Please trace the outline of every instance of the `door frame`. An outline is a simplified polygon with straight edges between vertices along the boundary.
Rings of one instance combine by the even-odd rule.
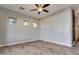
[[[73,9],[72,10],[72,46],[75,46],[76,40],[76,35],[75,24],[75,13]]]

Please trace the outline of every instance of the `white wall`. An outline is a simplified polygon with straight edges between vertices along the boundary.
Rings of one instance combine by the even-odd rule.
[[[50,16],[43,19],[41,19],[40,24],[40,39],[45,41],[54,42],[52,43],[57,43],[70,46],[72,45],[72,13],[70,8],[66,9],[65,9],[55,14]]]
[[[69,9],[67,9],[63,10],[55,14],[50,16],[43,19],[41,19],[40,24],[40,29],[39,27],[39,21],[35,20],[34,18],[28,17],[19,13],[18,13],[8,10],[1,8],[0,9],[0,45],[4,45],[9,44],[21,42],[35,40],[39,40],[40,37],[40,40],[43,40],[55,43],[57,43],[70,46],[72,43],[71,44],[72,40],[72,18],[71,14],[72,15],[70,7]],[[23,24],[23,20],[25,20],[25,19],[29,20],[31,22],[36,22],[38,25],[38,27],[37,28],[33,28],[32,23],[30,23],[26,28]],[[16,17],[17,19],[17,23],[14,25],[9,25],[8,22],[8,18],[10,17]]]
[[[28,17],[19,13],[14,12],[9,10],[3,9],[5,8],[0,8],[0,45],[4,45],[9,44],[22,42],[27,41],[33,40],[37,40],[39,37],[39,27],[38,29],[39,25],[39,22],[33,18],[32,17]],[[13,25],[8,24],[8,18],[11,17],[16,17],[17,19],[17,23]],[[24,26],[23,24],[23,20],[29,20],[31,22],[28,26]],[[37,29],[36,27],[35,29],[32,25],[32,22],[36,22],[38,25]]]

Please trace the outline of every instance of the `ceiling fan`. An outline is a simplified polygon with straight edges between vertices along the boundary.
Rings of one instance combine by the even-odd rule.
[[[36,4],[34,5],[38,8],[30,10],[31,11],[38,11],[38,15],[39,14],[43,11],[48,13],[49,11],[45,9],[45,8],[49,6],[51,4],[46,4],[42,6],[41,4]]]

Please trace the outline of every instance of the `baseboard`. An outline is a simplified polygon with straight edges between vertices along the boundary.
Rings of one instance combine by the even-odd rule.
[[[13,43],[8,44],[0,45],[0,47],[9,46],[13,45],[20,44],[27,42],[35,41],[37,40],[28,40],[30,41],[25,41],[21,42]]]
[[[71,47],[73,46],[71,45],[65,44],[57,42],[46,40],[42,40],[45,41],[57,44],[66,46]]]
[[[0,45],[0,47],[9,46],[17,44],[21,44],[27,42],[36,41],[38,40],[28,40],[30,41],[26,41],[14,43],[2,45]],[[47,40],[43,40],[41,41],[45,41],[53,43],[62,45],[72,47],[72,45],[65,44],[57,42]]]

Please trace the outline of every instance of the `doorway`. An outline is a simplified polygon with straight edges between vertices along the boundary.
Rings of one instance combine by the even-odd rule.
[[[73,40],[72,41],[72,45],[75,46],[76,46],[78,42],[79,45],[79,17],[76,17],[74,10],[72,10],[72,34]]]

